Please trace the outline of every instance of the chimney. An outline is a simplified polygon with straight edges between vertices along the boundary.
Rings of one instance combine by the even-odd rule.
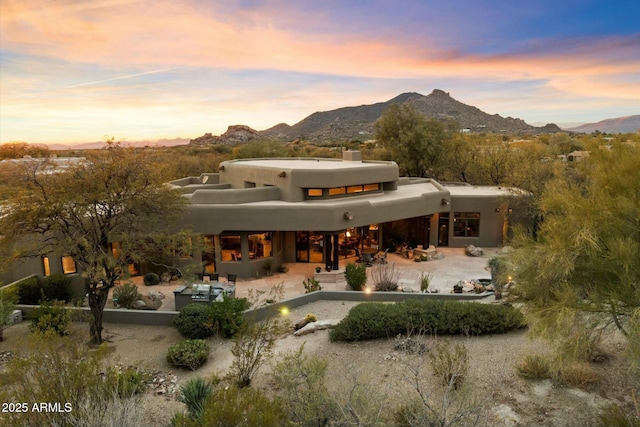
[[[362,160],[362,156],[360,151],[356,150],[346,150],[344,151],[343,152],[343,161],[348,161],[361,162]]]

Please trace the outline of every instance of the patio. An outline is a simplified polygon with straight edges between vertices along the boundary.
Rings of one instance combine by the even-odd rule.
[[[444,258],[423,262],[416,262],[412,259],[408,259],[397,254],[388,254],[387,261],[394,264],[400,273],[399,281],[402,286],[411,288],[416,291],[420,291],[420,278],[423,273],[428,273],[432,276],[430,290],[435,290],[439,293],[451,293],[454,284],[461,280],[489,278],[490,274],[486,269],[488,259],[500,252],[498,248],[484,249],[484,255],[480,257],[472,257],[465,255],[464,248],[438,248],[438,254],[442,254]],[[236,285],[236,297],[249,297],[250,293],[263,293],[263,300],[275,286],[281,285],[282,297],[288,299],[305,294],[303,280],[314,276],[316,267],[324,268],[324,264],[316,263],[294,263],[285,265],[289,270],[285,273],[276,273],[272,275],[249,280],[245,279],[238,279]],[[181,280],[152,286],[144,286],[142,277],[135,277],[130,280],[138,287],[141,295],[147,295],[152,291],[160,291],[164,296],[159,311],[175,311],[175,304],[173,291],[177,288],[185,286],[185,282]],[[322,284],[324,290],[340,291],[350,290],[344,281],[339,281],[335,283],[326,283]],[[355,262],[356,258],[352,256],[345,259],[341,257],[340,262],[341,269],[349,262]],[[372,267],[367,269],[369,279],[367,283],[371,288],[370,272]],[[113,308],[111,295],[107,304],[107,308]],[[219,280],[226,281],[223,275]]]

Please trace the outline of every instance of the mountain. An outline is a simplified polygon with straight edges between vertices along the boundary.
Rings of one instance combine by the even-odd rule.
[[[236,144],[245,143],[260,136],[259,132],[245,125],[231,125],[223,135],[215,136],[210,133],[206,133],[202,136],[191,140],[188,145],[204,145],[221,143],[222,144]]]
[[[633,115],[624,117],[614,118],[603,120],[596,123],[589,123],[579,126],[567,129],[567,130],[575,132],[590,133],[598,131],[604,133],[632,133],[640,131],[640,115]]]
[[[373,136],[375,122],[392,103],[413,105],[417,111],[422,112],[425,116],[441,120],[450,119],[456,120],[462,128],[475,132],[501,132],[525,134],[560,132],[560,128],[555,125],[547,125],[543,127],[534,127],[520,119],[508,117],[504,118],[498,114],[490,115],[475,107],[467,105],[456,100],[447,93],[441,90],[435,89],[432,93],[426,96],[416,93],[404,93],[388,101],[374,104],[340,108],[335,110],[314,113],[301,121],[292,126],[280,124],[261,132],[261,136],[285,139],[334,140],[367,139]]]
[[[120,143],[124,146],[141,148],[146,146],[153,147],[184,145],[188,144],[189,140],[182,138],[174,138],[172,139],[161,139],[153,141],[146,140],[140,141],[123,141]],[[62,150],[76,150],[99,149],[105,148],[106,144],[103,140],[96,142],[92,142],[73,144],[47,144],[48,148],[55,151]]]

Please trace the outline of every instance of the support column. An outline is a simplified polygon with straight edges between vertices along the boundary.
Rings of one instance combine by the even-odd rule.
[[[332,266],[334,270],[338,270],[339,268],[339,239],[338,234],[334,234],[333,237],[333,266]]]
[[[333,263],[332,262],[332,252],[331,235],[327,234],[324,234],[323,237],[325,256],[324,255],[325,263],[325,267],[328,271],[332,267]]]

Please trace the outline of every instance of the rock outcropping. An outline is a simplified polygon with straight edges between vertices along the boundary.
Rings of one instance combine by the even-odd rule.
[[[223,134],[219,136],[215,136],[210,133],[206,133],[202,136],[191,140],[188,144],[193,145],[225,144],[235,145],[245,143],[259,137],[259,132],[245,125],[233,125],[228,127],[227,131]]]

